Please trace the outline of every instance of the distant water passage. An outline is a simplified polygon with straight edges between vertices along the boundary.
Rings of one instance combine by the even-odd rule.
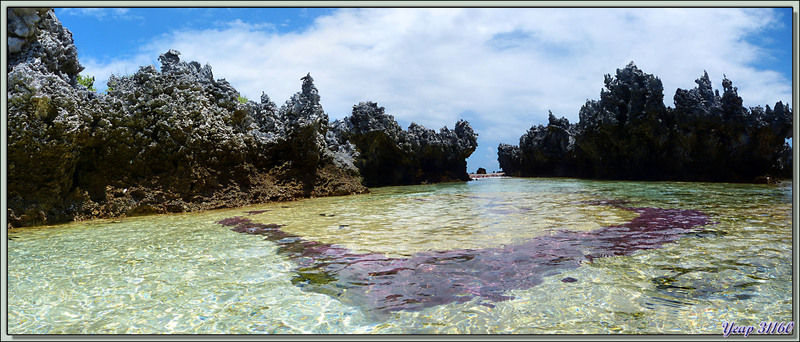
[[[466,183],[380,188],[366,195],[314,199],[210,212],[97,221],[55,227],[20,229],[8,232],[9,330],[10,334],[65,333],[501,333],[537,334],[544,333],[722,333],[722,322],[757,325],[761,321],[791,321],[792,304],[791,227],[791,183],[776,186],[698,183],[589,181],[569,179],[486,178]]]

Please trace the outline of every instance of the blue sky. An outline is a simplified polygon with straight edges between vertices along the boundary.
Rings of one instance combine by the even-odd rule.
[[[470,121],[479,136],[479,148],[468,161],[469,172],[481,167],[497,171],[496,148],[500,142],[515,144],[530,126],[547,123],[548,110],[575,123],[579,110],[587,99],[598,100],[604,77],[633,60],[641,70],[658,76],[664,84],[665,105],[671,106],[676,88],[694,88],[694,81],[707,71],[718,90],[724,74],[734,82],[746,106],[773,105],[778,101],[792,103],[791,8],[407,8],[56,8],[56,15],[72,33],[85,74],[97,77],[96,87],[103,91],[109,74],[132,74],[145,65],[159,65],[157,55],[176,48],[184,60],[211,64],[215,78],[226,78],[241,94],[257,100],[263,90],[279,105],[300,89],[300,78],[310,71],[320,92],[323,107],[333,120],[349,115],[354,103],[374,100],[405,127],[413,121],[436,130],[444,126],[453,127],[458,118]]]

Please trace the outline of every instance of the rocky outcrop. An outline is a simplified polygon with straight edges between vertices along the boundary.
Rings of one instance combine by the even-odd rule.
[[[7,34],[8,52],[11,54],[18,54],[24,46],[32,42],[37,35],[37,27],[42,15],[47,14],[48,8],[7,8],[8,27]]]
[[[791,149],[785,140],[792,137],[792,110],[781,102],[776,103],[773,109],[768,105],[764,108],[760,107],[744,108],[736,89],[728,78],[722,80],[723,92],[722,97],[717,90],[711,95],[709,76],[705,74],[696,81],[699,87],[689,90],[678,89],[674,98],[675,142],[672,146],[672,153],[679,162],[692,166],[696,173],[708,175],[712,175],[711,180],[751,181],[762,176],[785,178],[792,178]]]
[[[403,130],[391,115],[385,113],[385,109],[372,102],[363,102],[353,107],[352,115],[336,121],[332,125],[336,139],[341,144],[352,143],[358,153],[355,162],[363,177],[365,186],[404,185],[458,180],[465,181],[470,179],[466,171],[466,159],[473,153],[477,146],[477,136],[467,121],[461,120],[456,123],[454,130],[443,127],[438,133],[415,123],[411,124],[407,131]]]
[[[576,130],[575,125],[571,125],[566,118],[556,119],[554,115],[549,113],[549,124],[545,126],[539,125],[531,128],[520,139],[519,164],[518,169],[529,170],[531,175],[540,176],[548,175],[559,176],[567,176],[574,166],[571,161],[575,141],[574,136]]]
[[[375,105],[347,120],[331,123],[320,103],[320,95],[310,74],[302,78],[301,90],[279,107],[264,93],[259,102],[247,101],[224,79],[215,79],[210,65],[181,61],[179,51],[170,50],[160,56],[161,69],[146,65],[130,76],[110,76],[107,94],[99,94],[76,82],[81,69],[71,33],[61,25],[51,9],[9,9],[8,144],[8,227],[58,223],[75,220],[211,209],[307,197],[354,194],[369,191],[363,184],[407,184],[455,179],[466,180],[466,158],[475,150],[476,136],[467,122],[459,122],[453,132],[445,128],[438,133],[413,124],[408,132],[402,131],[393,119],[374,114]],[[382,175],[385,157],[375,155],[393,149],[399,154],[402,167]]]
[[[9,72],[16,66],[22,63],[42,74],[51,74],[59,77],[71,85],[75,85],[78,73],[84,69],[77,60],[77,50],[74,45],[71,32],[62,26],[51,9],[44,8],[7,8],[8,18],[7,26],[8,38],[8,64]]]
[[[302,197],[351,194],[366,191],[352,162],[352,150],[327,141],[328,119],[319,103],[319,96],[310,75],[303,78],[302,89],[278,109],[265,94],[260,103],[239,101],[239,93],[224,79],[214,79],[211,67],[180,60],[179,52],[171,50],[160,56],[161,71],[150,65],[129,76],[109,78],[109,94],[97,94],[75,83],[81,69],[69,31],[62,27],[51,11],[32,11],[10,9],[9,31],[18,32],[19,37],[35,32],[36,37],[19,43],[19,50],[9,56],[8,179],[8,220],[11,227],[63,222],[76,219],[211,209]],[[37,21],[23,29],[35,17]]]
[[[498,162],[507,174],[519,176],[562,176],[619,179],[753,182],[760,177],[776,177],[791,178],[791,149],[785,141],[792,136],[792,110],[778,101],[774,108],[744,108],[735,88],[727,78],[723,79],[723,94],[713,91],[707,73],[697,80],[698,87],[690,90],[678,89],[674,97],[675,109],[663,105],[663,86],[657,77],[644,73],[631,63],[613,76],[606,75],[600,101],[590,100],[580,109],[578,124],[571,124],[565,119],[555,119],[551,112],[548,126],[534,126],[520,138],[519,146],[501,144],[498,149]]]
[[[88,115],[84,107],[88,100],[88,94],[75,88],[77,75],[83,68],[78,61],[71,34],[56,20],[52,10],[24,8],[8,8],[8,102],[7,135],[8,189],[9,224],[17,225],[69,220],[71,216],[66,213],[75,202],[71,197],[74,187],[73,175],[80,155],[79,139],[86,134],[87,129],[83,123]]]

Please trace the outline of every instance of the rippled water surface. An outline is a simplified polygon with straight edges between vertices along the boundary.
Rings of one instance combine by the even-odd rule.
[[[365,195],[313,199],[208,212],[95,221],[52,227],[17,229],[8,232],[8,333],[13,334],[119,334],[134,333],[229,334],[450,333],[511,334],[684,333],[721,334],[723,321],[752,326],[764,321],[792,320],[792,263],[791,184],[761,185],[662,182],[621,182],[550,179],[489,178],[465,183],[379,188]]]

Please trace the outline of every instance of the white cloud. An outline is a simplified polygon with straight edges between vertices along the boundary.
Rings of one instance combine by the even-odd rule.
[[[158,55],[152,58],[147,55],[138,55],[133,58],[129,59],[101,62],[92,58],[80,61],[84,69],[80,74],[95,76],[95,88],[101,91],[106,90],[106,83],[110,75],[122,76],[131,75],[139,70],[140,66],[152,65],[156,63]]]
[[[322,104],[333,120],[350,114],[353,104],[368,100],[377,102],[404,125],[414,121],[433,129],[452,125],[467,112],[481,143],[495,148],[499,141],[514,144],[532,124],[546,124],[548,111],[576,122],[579,109],[587,99],[599,99],[604,74],[612,74],[633,60],[641,70],[659,77],[664,85],[665,103],[670,107],[676,88],[693,88],[705,69],[719,90],[724,72],[736,85],[747,106],[773,104],[778,101],[791,101],[791,81],[774,71],[757,70],[750,65],[766,53],[745,38],[772,24],[773,15],[768,9],[696,8],[645,9],[521,8],[502,9],[414,8],[399,9],[375,8],[370,9],[343,9],[316,19],[315,24],[306,31],[280,34],[271,27],[259,27],[236,21],[227,26],[202,30],[174,31],[159,37],[141,49],[141,55],[128,61],[132,73],[142,61],[153,60],[170,48],[180,50],[182,59],[211,64],[216,78],[224,78],[246,96],[257,100],[263,90],[279,105],[300,89],[300,78],[310,71],[322,97]],[[100,77],[121,67],[126,61],[82,63]],[[483,160],[484,151],[475,154]],[[476,166],[498,167],[481,163]]]
[[[124,19],[128,20],[133,19],[142,19],[138,16],[134,16],[129,13],[130,9],[126,8],[59,8],[59,15],[65,15],[84,16],[93,17],[100,20],[113,19]]]

